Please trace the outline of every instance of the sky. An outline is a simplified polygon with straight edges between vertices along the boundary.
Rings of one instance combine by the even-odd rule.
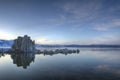
[[[13,39],[17,38],[19,36],[29,35],[32,39],[36,41],[36,43],[45,44],[95,44],[120,44],[120,0],[0,0],[0,39],[10,40]]]

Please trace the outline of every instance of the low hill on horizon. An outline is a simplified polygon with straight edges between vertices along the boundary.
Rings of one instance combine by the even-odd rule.
[[[94,47],[92,48],[97,47],[101,47],[99,48],[106,47],[111,47],[115,48],[120,47],[120,45],[104,44],[96,44],[86,45],[72,44],[64,45],[66,44],[36,44],[36,47]],[[14,41],[12,40],[0,40],[0,47],[3,48],[10,48],[12,45]]]

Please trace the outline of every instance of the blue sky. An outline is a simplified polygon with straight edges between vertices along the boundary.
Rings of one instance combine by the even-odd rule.
[[[0,39],[8,39],[6,40],[14,39],[18,36],[22,36],[26,34],[30,36],[31,36],[32,39],[36,40],[36,43],[47,44],[120,44],[120,36],[119,38],[120,30],[120,0],[18,0],[0,0]]]

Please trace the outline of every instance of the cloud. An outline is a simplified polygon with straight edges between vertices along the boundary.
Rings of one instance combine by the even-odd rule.
[[[116,22],[115,20],[113,24],[120,27],[120,20],[117,20]]]
[[[82,45],[91,44],[111,44],[120,45],[120,38],[118,34],[103,34],[103,35],[95,37],[92,38],[88,40],[86,39],[72,40],[71,39],[67,40],[51,39],[53,38],[49,39],[48,37],[44,37],[35,39],[36,41],[36,43],[45,44],[78,44]]]
[[[45,38],[40,38],[36,40],[36,43],[45,44],[49,41]]]
[[[120,39],[119,35],[113,35],[109,34],[109,35],[100,36],[95,38],[92,43],[93,44],[120,44]]]
[[[76,16],[76,18],[88,17],[89,19],[88,15],[89,17],[91,14],[91,17],[93,13],[93,15],[97,13],[96,11],[97,11],[101,8],[101,4],[97,1],[96,0],[90,1],[84,1],[80,0],[82,1],[76,0],[74,1],[72,1],[64,3],[62,7],[65,12],[70,13],[75,16]]]
[[[94,19],[97,19],[99,16],[100,18],[99,11],[101,8],[101,3],[98,2],[98,0],[87,1],[81,0],[76,0],[72,1],[66,1],[62,3],[62,1],[58,4],[57,5],[57,6],[60,11],[60,13],[56,15],[58,16],[54,19],[52,21],[56,23],[60,23],[61,26],[61,24],[64,25],[70,26],[72,25],[76,25],[81,26],[81,25]]]
[[[106,22],[102,23],[100,23],[93,25],[93,29],[95,30],[102,31],[107,31],[114,28],[120,28],[120,20],[113,20],[109,22],[104,23]]]
[[[100,31],[106,31],[111,28],[113,27],[109,24],[98,24],[94,26],[93,29]]]
[[[0,39],[7,39],[5,40],[15,39],[15,36],[13,34],[5,32],[0,31]]]
[[[64,40],[52,40],[45,38],[38,38],[37,40],[36,38],[36,43],[41,44],[67,44],[65,45],[72,44],[87,44],[87,42],[85,41],[81,41],[77,40],[73,41],[69,40],[71,41],[66,40],[68,41]]]
[[[54,40],[50,40],[46,38],[38,38],[40,39],[36,39],[36,43],[41,44],[63,44],[65,42],[63,41],[56,40],[58,41]]]
[[[92,28],[99,31],[106,31],[112,28],[114,28],[114,26],[119,26],[119,21],[114,23],[115,22],[110,21],[114,19],[119,19],[119,16],[118,15],[114,15],[120,10],[119,4],[114,5],[113,3],[113,5],[109,4],[115,2],[117,3],[117,0],[112,2],[112,1],[109,2],[111,3],[105,4],[107,3],[103,1],[105,0],[98,1],[98,0],[74,0],[76,1],[72,1],[66,2],[61,5],[60,6],[63,11],[64,12],[60,14],[63,16],[64,16],[64,23],[67,24],[71,24],[76,25],[76,24],[80,26],[82,25],[80,24],[90,24],[100,22],[97,24],[91,26],[93,26]],[[106,22],[107,21],[109,22]]]

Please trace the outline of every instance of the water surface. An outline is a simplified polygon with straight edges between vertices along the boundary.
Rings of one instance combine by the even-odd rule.
[[[112,48],[80,48],[80,53],[64,54],[51,54],[53,55],[39,54],[13,54],[15,53],[9,54],[0,54],[0,80],[120,80],[120,49]],[[72,47],[71,49],[73,49]]]

